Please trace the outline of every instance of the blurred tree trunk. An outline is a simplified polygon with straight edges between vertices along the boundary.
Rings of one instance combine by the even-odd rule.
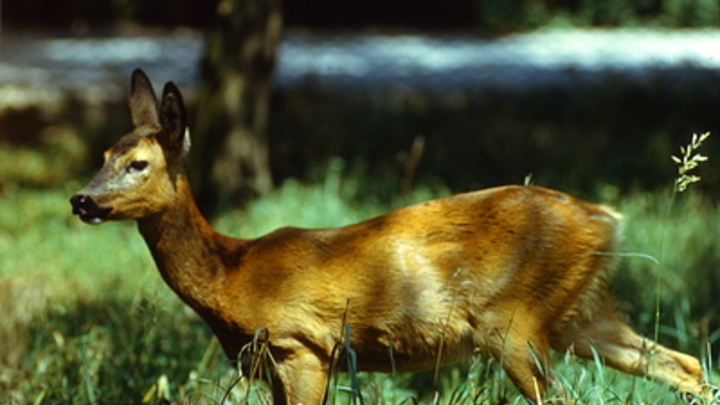
[[[240,204],[269,192],[273,186],[266,133],[272,85],[272,73],[275,65],[277,48],[282,30],[282,17],[281,0],[219,0],[217,8],[217,21],[207,34],[200,68],[201,78],[197,102],[197,114],[193,131],[195,145],[191,163],[198,202],[202,210],[208,213],[216,210],[219,204]]]

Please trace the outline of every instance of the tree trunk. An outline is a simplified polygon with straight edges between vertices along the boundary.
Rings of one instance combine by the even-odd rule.
[[[204,52],[201,62],[201,80],[197,102],[197,113],[193,134],[196,146],[191,164],[198,202],[202,210],[208,213],[215,210],[221,205],[237,205],[267,193],[273,187],[266,131],[272,86],[272,73],[275,65],[277,48],[282,28],[281,0],[220,0],[217,9],[217,21],[207,34]]]

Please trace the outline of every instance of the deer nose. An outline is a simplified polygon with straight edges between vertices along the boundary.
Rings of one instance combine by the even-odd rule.
[[[112,210],[112,207],[104,207],[99,205],[91,195],[82,194],[78,194],[71,197],[70,202],[73,208],[72,210],[73,214],[78,215],[82,221],[92,224],[99,224],[105,221],[109,216]]]
[[[70,202],[73,208],[73,214],[78,215],[82,221],[92,224],[99,224],[106,220],[112,210],[112,207],[100,207],[91,195],[78,194],[71,197]]]
[[[91,196],[81,194],[77,194],[70,198],[70,202],[73,208],[72,213],[76,215],[86,216],[91,215],[97,211],[98,211],[98,205]]]

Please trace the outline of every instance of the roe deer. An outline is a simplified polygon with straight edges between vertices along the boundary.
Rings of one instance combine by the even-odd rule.
[[[615,315],[606,285],[616,262],[615,251],[621,231],[621,216],[608,207],[591,204],[542,187],[508,186],[462,194],[413,205],[355,225],[332,229],[283,228],[256,239],[235,239],[215,233],[198,211],[182,164],[190,146],[185,107],[178,87],[168,81],[158,103],[150,81],[140,69],[132,74],[129,103],[134,129],[104,154],[105,163],[90,183],[71,199],[74,214],[87,223],[99,224],[107,220],[136,220],[161,274],[170,287],[209,324],[230,360],[236,360],[261,327],[269,332],[269,352],[274,362],[271,381],[275,404],[320,405],[324,399],[334,350],[349,330],[350,347],[356,351],[359,371],[415,371],[460,361],[479,351],[498,360],[524,397],[540,403],[547,389],[548,348],[592,359],[595,352],[608,365],[634,375],[660,381],[691,397],[710,395],[698,359],[663,347],[635,333]]]

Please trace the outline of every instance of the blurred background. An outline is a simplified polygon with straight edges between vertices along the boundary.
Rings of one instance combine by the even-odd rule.
[[[236,206],[265,193],[288,177],[307,179],[332,156],[342,156],[348,167],[384,184],[400,184],[403,177],[440,181],[458,191],[520,181],[531,172],[540,183],[582,194],[594,193],[598,184],[610,184],[624,190],[664,186],[673,169],[666,160],[692,132],[716,131],[720,123],[720,45],[717,28],[720,8],[715,0],[549,1],[462,0],[453,2],[431,1],[243,1],[69,1],[61,4],[42,0],[4,1],[0,77],[0,140],[4,148],[41,148],[58,143],[74,154],[66,170],[69,177],[96,167],[99,153],[127,128],[125,97],[129,74],[136,66],[145,69],[158,87],[170,79],[181,85],[190,107],[196,147],[192,163],[195,184],[205,209]],[[222,117],[220,100],[232,71],[246,77],[236,118]],[[423,144],[422,163],[407,174],[407,155],[413,144]],[[60,180],[17,173],[2,182],[33,183]]]
[[[8,315],[0,324],[0,394],[20,403],[117,398],[129,391],[135,399],[155,389],[158,378],[169,374],[176,398],[195,381],[187,376],[222,362],[205,327],[183,314],[182,306],[167,293],[133,227],[113,224],[94,229],[77,224],[66,201],[99,168],[103,151],[131,129],[126,100],[130,72],[138,66],[146,71],[159,91],[165,80],[178,83],[189,107],[193,145],[188,167],[200,206],[220,230],[249,238],[283,225],[335,226],[356,221],[420,199],[508,183],[532,182],[619,207],[630,219],[627,250],[656,255],[662,266],[635,260],[622,265],[614,285],[619,305],[642,331],[710,359],[719,334],[716,311],[720,282],[717,272],[717,200],[720,195],[720,143],[711,136],[701,151],[711,159],[696,170],[703,180],[685,197],[671,197],[677,169],[669,158],[696,133],[720,134],[720,0],[390,0],[104,0],[3,0],[0,7],[0,306]],[[110,358],[119,347],[133,347],[138,356]],[[167,352],[198,358],[181,364]]]

